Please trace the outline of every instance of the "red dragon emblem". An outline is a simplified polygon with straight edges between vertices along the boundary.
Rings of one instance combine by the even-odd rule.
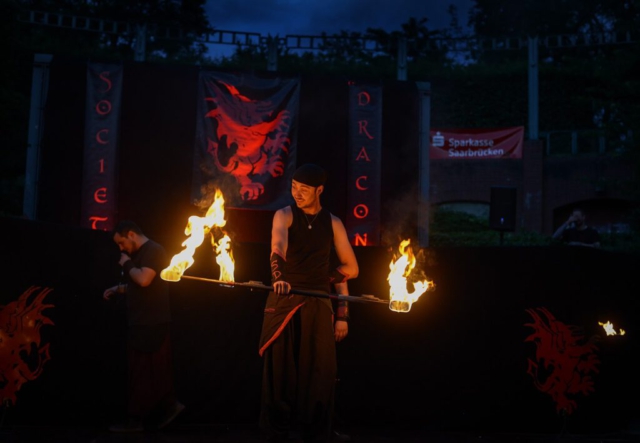
[[[557,411],[569,415],[577,408],[576,400],[570,397],[580,394],[587,395],[594,390],[594,383],[589,373],[593,372],[599,373],[597,366],[600,362],[595,352],[598,348],[592,341],[584,342],[584,336],[578,327],[567,325],[559,321],[545,308],[538,308],[537,310],[531,309],[526,310],[535,321],[524,325],[533,328],[535,332],[526,338],[524,342],[534,342],[536,346],[536,361],[528,358],[528,368],[527,373],[532,376],[537,389],[550,395],[555,402]]]
[[[43,304],[43,300],[53,290],[49,288],[41,289],[33,285],[21,295],[18,300],[11,302],[5,306],[0,306],[0,399],[3,405],[16,404],[16,394],[25,382],[35,380],[42,372],[44,364],[50,359],[48,343],[41,346],[40,328],[44,325],[51,325],[55,324],[47,317],[42,315],[42,311],[53,306]],[[29,356],[29,363],[24,359],[23,355]],[[41,290],[33,297],[37,290]]]
[[[226,89],[216,89],[221,92],[214,97],[205,97],[206,101],[214,103],[216,107],[206,113],[205,117],[216,119],[217,123],[215,138],[208,137],[207,151],[212,157],[216,168],[221,172],[232,175],[240,186],[240,194],[243,200],[254,200],[264,193],[264,184],[260,181],[267,177],[278,177],[284,175],[285,163],[284,158],[288,152],[290,144],[289,129],[290,113],[287,109],[276,112],[270,102],[252,100],[240,93],[236,87],[222,82],[218,82]]]

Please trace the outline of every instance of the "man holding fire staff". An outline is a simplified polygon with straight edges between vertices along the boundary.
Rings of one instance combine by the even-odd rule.
[[[306,441],[330,440],[337,366],[336,359],[336,342],[347,336],[349,315],[347,302],[341,300],[334,315],[331,299],[290,294],[292,288],[329,294],[333,283],[337,293],[348,295],[347,280],[357,277],[359,271],[356,258],[341,220],[322,207],[320,201],[326,178],[325,171],[317,165],[305,164],[297,169],[293,175],[291,191],[295,204],[279,209],[273,217],[270,260],[273,288],[266,301],[259,352],[264,361],[260,426],[270,442],[284,440],[297,433]],[[330,269],[330,260],[333,250],[340,264],[334,269]]]

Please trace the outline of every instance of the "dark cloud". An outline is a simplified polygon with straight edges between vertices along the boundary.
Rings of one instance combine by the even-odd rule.
[[[333,34],[341,31],[364,32],[368,28],[381,28],[389,32],[397,30],[412,17],[417,19],[428,18],[427,27],[432,30],[449,27],[450,17],[447,10],[452,3],[458,10],[458,19],[461,25],[466,24],[468,12],[472,0],[435,1],[431,0],[249,0],[245,1],[227,0],[208,0],[206,7],[207,13],[214,28],[222,30],[250,32],[256,32],[265,35],[319,35],[323,32]]]

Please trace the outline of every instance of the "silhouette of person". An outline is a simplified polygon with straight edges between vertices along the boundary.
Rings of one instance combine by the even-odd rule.
[[[581,209],[574,209],[571,215],[555,232],[552,237],[555,240],[559,240],[568,245],[594,247],[600,247],[600,236],[597,230],[587,225],[585,212]]]

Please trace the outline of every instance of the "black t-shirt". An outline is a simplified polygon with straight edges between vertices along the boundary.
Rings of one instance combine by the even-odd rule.
[[[597,230],[588,226],[587,228],[581,230],[574,228],[569,228],[563,231],[562,239],[566,243],[570,243],[577,242],[587,244],[592,244],[600,242],[600,236]]]
[[[129,282],[126,297],[128,325],[153,325],[171,322],[170,312],[168,283],[160,278],[160,273],[168,264],[165,250],[161,245],[149,239],[133,254],[132,259],[135,267],[140,268],[146,267],[155,270],[156,276],[148,287],[142,287],[132,281]]]

